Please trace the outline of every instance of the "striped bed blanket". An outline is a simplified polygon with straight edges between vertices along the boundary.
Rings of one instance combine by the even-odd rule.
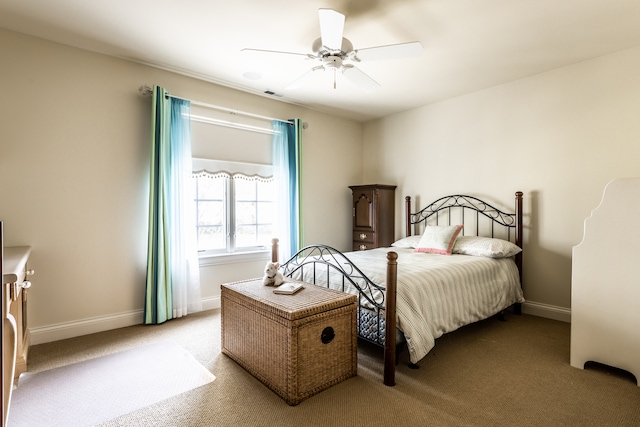
[[[434,346],[437,338],[460,327],[489,317],[518,302],[524,302],[517,268],[512,258],[492,258],[462,255],[442,255],[427,253],[416,253],[413,249],[391,248],[380,248],[366,251],[350,252],[343,254],[370,279],[383,287],[386,280],[386,254],[392,250],[398,253],[397,280],[397,328],[404,334],[412,363],[418,363]],[[334,273],[328,275],[331,287],[357,294],[357,289],[348,284],[343,288],[344,281]],[[303,280],[325,285],[327,280],[320,277],[297,277]],[[305,276],[313,273],[307,269]]]

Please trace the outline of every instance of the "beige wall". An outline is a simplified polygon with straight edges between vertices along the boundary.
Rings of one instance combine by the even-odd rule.
[[[502,207],[511,207],[515,190],[525,191],[525,290],[529,310],[566,315],[570,307],[571,249],[582,239],[583,221],[599,203],[605,184],[617,177],[640,175],[640,122],[637,118],[640,107],[640,47],[367,123],[361,124],[260,96],[247,94],[177,74],[0,30],[0,131],[0,218],[5,224],[5,244],[33,246],[32,267],[37,270],[29,304],[30,326],[36,343],[141,322],[145,281],[149,151],[150,101],[137,93],[138,86],[160,84],[179,96],[269,116],[301,118],[310,125],[303,133],[303,213],[304,243],[325,243],[346,251],[350,246],[350,185],[375,182],[398,184],[396,214],[402,219],[404,195],[411,195],[420,203],[447,193],[464,192],[494,198]],[[218,304],[220,283],[246,278],[248,269],[259,276],[263,261],[202,267],[203,297],[209,306]],[[404,234],[401,220],[397,220],[396,238]]]
[[[367,123],[364,128],[364,181],[399,184],[397,214],[404,215],[400,200],[406,195],[418,198],[424,203],[433,198],[452,193],[466,193],[491,197],[505,207],[513,207],[513,193],[520,189],[525,195],[524,287],[530,310],[558,311],[567,315],[570,306],[571,284],[571,250],[581,241],[584,220],[599,203],[606,184],[614,178],[640,176],[640,47],[571,66]],[[404,231],[399,222],[395,231],[400,236]]]
[[[264,97],[244,93],[173,73],[0,30],[0,131],[0,220],[4,221],[6,246],[28,245],[33,247],[31,267],[36,270],[29,300],[30,327],[33,341],[40,342],[141,322],[145,283],[151,100],[138,95],[138,86],[159,84],[178,96],[268,116],[284,118],[299,117],[310,125],[303,135],[303,205],[306,242],[321,240],[344,250],[350,246],[350,206],[347,185],[358,183],[362,176],[361,124]],[[210,266],[202,268],[202,295],[209,305],[219,303],[219,285],[227,281],[260,276],[265,263],[259,262]]]

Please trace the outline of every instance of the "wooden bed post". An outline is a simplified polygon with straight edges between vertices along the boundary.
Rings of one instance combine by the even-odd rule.
[[[388,386],[395,386],[396,343],[396,302],[397,280],[397,258],[398,256],[396,252],[391,251],[387,253],[386,302],[386,306],[385,313],[386,319],[384,351],[384,384]]]
[[[279,239],[277,238],[273,238],[272,241],[272,246],[271,253],[272,253],[271,257],[271,261],[275,263],[278,262],[278,245]]]
[[[516,221],[516,245],[522,248],[523,242],[523,192],[519,191],[515,193],[516,207],[515,205]]]
[[[515,242],[518,247],[523,248],[523,192],[518,191],[515,193],[516,207],[515,205],[516,221],[516,233]],[[523,288],[522,283],[523,274],[522,270],[523,264],[522,255],[522,251],[515,256],[515,262],[519,272],[519,276],[520,280],[521,288]],[[516,303],[514,307],[514,312],[517,314],[521,314],[521,303]]]
[[[405,230],[406,237],[408,237],[412,235],[411,224],[411,197],[406,195],[405,199],[405,203],[406,223],[406,232]]]

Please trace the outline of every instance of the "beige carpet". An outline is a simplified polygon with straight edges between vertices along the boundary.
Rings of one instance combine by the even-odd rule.
[[[382,350],[359,342],[358,352],[358,376],[336,385],[292,407],[220,351],[220,310],[213,310],[173,320],[157,326],[136,326],[30,347],[29,368],[33,373],[161,339],[171,339],[186,349],[217,378],[214,382],[105,422],[100,427],[161,426],[197,427],[214,426],[317,427],[334,426],[391,426],[395,427],[414,426],[581,426],[640,426],[640,390],[634,378],[620,371],[599,366],[581,370],[569,366],[570,324],[528,315],[508,315],[506,322],[490,319],[461,329],[437,340],[436,346],[419,364],[419,370],[408,369],[408,352],[402,351],[394,388],[382,384]]]
[[[36,373],[25,372],[21,375],[12,396],[8,425],[17,427],[56,426],[92,426],[153,404],[213,381],[215,377],[186,350],[173,341],[161,341],[108,355]]]

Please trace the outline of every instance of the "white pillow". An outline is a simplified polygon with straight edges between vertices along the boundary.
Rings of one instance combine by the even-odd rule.
[[[516,245],[508,241],[496,238],[469,236],[460,236],[456,241],[453,249],[453,253],[458,254],[496,258],[501,258],[513,256],[522,251],[522,249]]]
[[[426,226],[415,252],[426,252],[447,255],[451,255],[457,237],[463,227],[462,225],[454,225],[450,226]]]
[[[392,244],[391,246],[399,248],[408,248],[413,249],[417,247],[420,241],[421,237],[420,235],[414,235],[412,236],[406,237],[397,241],[393,243]]]

